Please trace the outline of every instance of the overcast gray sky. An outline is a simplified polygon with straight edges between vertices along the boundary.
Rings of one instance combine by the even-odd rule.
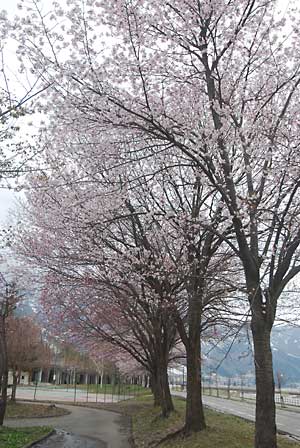
[[[8,211],[15,208],[15,204],[19,194],[11,190],[3,188],[0,188],[0,226],[7,224],[8,220]],[[17,60],[15,56],[15,46],[9,44],[5,50],[5,57],[9,59],[5,62],[8,68],[9,75],[11,79],[12,88],[18,90],[19,88],[17,81],[18,76],[17,65]],[[8,12],[9,18],[13,18],[13,17],[18,11],[17,5],[21,0],[0,0],[0,10],[4,9]],[[52,0],[43,0],[42,3],[48,5],[52,4]],[[14,85],[14,76],[16,80],[15,87]],[[28,128],[26,127],[26,132]]]
[[[6,219],[8,210],[13,207],[14,203],[14,193],[11,191],[7,189],[2,189],[1,187],[0,192],[0,225],[3,224]],[[17,0],[2,0],[0,8],[2,9],[6,9],[7,10],[9,14],[14,14],[17,10]]]
[[[13,192],[5,189],[0,189],[0,222],[4,224],[7,219],[7,213],[9,209],[14,207],[15,196]]]

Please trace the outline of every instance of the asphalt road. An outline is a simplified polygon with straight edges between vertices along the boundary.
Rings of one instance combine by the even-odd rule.
[[[116,413],[107,411],[82,407],[63,405],[71,414],[59,417],[27,419],[9,419],[5,420],[5,425],[22,427],[33,426],[51,426],[58,430],[56,434],[45,441],[36,446],[42,448],[130,448],[130,444],[128,441],[130,434],[130,424],[129,419]]]
[[[235,415],[251,421],[255,421],[255,404],[249,403],[242,401],[237,401],[208,396],[204,395],[203,400],[204,404],[218,411]],[[276,409],[276,422],[278,431],[281,431],[292,435],[300,439],[300,413],[285,409],[285,410]],[[174,392],[174,395],[182,396],[185,397],[185,392]]]

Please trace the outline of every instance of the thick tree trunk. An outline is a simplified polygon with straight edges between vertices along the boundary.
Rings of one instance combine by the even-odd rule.
[[[160,365],[159,372],[159,376],[161,399],[161,404],[162,416],[164,417],[168,417],[171,412],[174,411],[174,407],[171,394],[170,392],[168,376],[167,368],[167,364],[163,363]]]
[[[169,385],[167,368],[167,364],[164,360],[160,360],[157,364],[154,372],[151,376],[151,388],[154,398],[154,406],[161,406],[161,412],[163,417],[168,417],[171,412],[174,411],[174,407],[170,390]]]
[[[161,394],[159,389],[159,385],[157,376],[157,372],[151,374],[151,389],[154,399],[154,407],[159,406],[161,406]]]
[[[256,375],[256,411],[255,434],[255,448],[277,448],[276,433],[275,407],[274,388],[274,383],[272,355],[270,339],[271,333],[270,326],[265,324],[262,319],[256,320],[254,315],[251,325],[254,345],[255,373]]]
[[[201,431],[206,428],[204,412],[203,408],[201,382],[201,329],[202,307],[202,297],[203,289],[200,285],[203,287],[203,279],[199,279],[198,285],[191,285],[189,297],[188,318],[188,333],[180,318],[177,322],[178,330],[186,349],[187,365],[187,384],[186,411],[184,432],[188,434]],[[197,278],[194,274],[193,279]]]
[[[204,413],[202,400],[201,377],[201,365],[200,334],[194,341],[190,342],[186,349],[187,355],[187,386],[186,409],[185,429],[185,433],[197,432],[203,430],[206,426]]]

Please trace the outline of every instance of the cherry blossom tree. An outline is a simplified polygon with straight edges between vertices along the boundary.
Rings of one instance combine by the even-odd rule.
[[[198,170],[202,180],[216,190],[223,216],[233,228],[236,241],[222,237],[241,262],[252,316],[251,328],[254,341],[257,396],[255,448],[276,448],[274,389],[270,335],[275,318],[278,301],[285,287],[299,272],[298,258],[299,238],[298,212],[299,166],[297,154],[299,141],[297,116],[299,100],[299,61],[297,49],[299,45],[298,8],[292,4],[285,17],[279,13],[276,2],[263,0],[217,1],[176,0],[173,4],[143,0],[132,2],[120,0],[112,6],[110,2],[89,1],[84,4],[79,1],[64,9],[56,3],[50,21],[57,26],[48,27],[47,18],[38,7],[31,15],[31,22],[24,23],[20,52],[28,51],[37,73],[44,72],[46,81],[54,84],[45,104],[45,109],[50,111],[54,104],[57,112],[49,116],[53,145],[61,144],[61,136],[72,138],[75,121],[82,135],[77,144],[83,148],[87,142],[102,143],[103,167],[131,163],[133,153],[137,157],[155,157],[171,150],[181,158],[183,166],[189,164]],[[34,39],[26,40],[26,30],[37,39],[42,39],[38,49]],[[222,236],[217,229],[206,225],[214,234]],[[111,36],[109,46],[104,41],[104,34]],[[58,118],[64,118],[62,126],[55,125]]]
[[[131,214],[127,208],[128,218],[122,226],[119,221],[113,220],[110,227],[105,223],[105,235],[101,224],[94,221],[92,235],[87,235],[81,227],[80,250],[78,254],[78,238],[74,240],[70,228],[65,225],[66,233],[61,237],[65,248],[68,237],[68,260],[56,256],[56,262],[48,256],[57,248],[58,236],[58,228],[53,229],[55,247],[45,246],[42,240],[36,239],[34,233],[31,236],[36,247],[29,246],[27,256],[39,259],[39,265],[56,271],[54,277],[49,278],[43,296],[44,305],[49,311],[49,321],[58,320],[54,310],[64,314],[64,321],[71,324],[73,334],[82,334],[85,338],[104,339],[120,347],[131,355],[151,373],[153,385],[156,384],[156,405],[161,401],[164,416],[173,409],[167,378],[167,370],[169,354],[175,342],[176,332],[175,322],[171,306],[176,289],[181,285],[172,265],[163,267],[168,254],[157,252],[163,248],[152,245],[137,214]],[[121,216],[126,212],[118,209],[117,214]],[[37,245],[42,252],[36,253]],[[73,225],[78,226],[78,219]]]
[[[144,247],[141,243],[141,239],[145,238],[139,217],[128,210],[128,204],[120,208],[121,200],[117,199],[118,208],[113,212],[118,216],[110,215],[110,225],[104,217],[113,211],[104,202],[99,210],[94,211],[95,179],[84,182],[87,188],[80,190],[74,177],[64,193],[61,188],[56,192],[55,184],[64,180],[62,175],[59,179],[48,179],[49,185],[46,190],[46,179],[37,179],[44,186],[45,194],[38,194],[36,189],[30,195],[34,203],[32,210],[35,215],[32,232],[25,232],[22,242],[23,250],[39,267],[52,272],[44,289],[43,300],[49,310],[49,320],[58,322],[56,311],[63,313],[65,325],[69,325],[74,334],[80,333],[87,338],[101,338],[117,345],[128,352],[152,373],[153,381],[157,386],[156,402],[161,401],[163,415],[167,415],[173,408],[167,377],[167,369],[169,353],[175,341],[176,329],[172,313],[168,307],[168,296],[171,292],[170,279],[174,277],[173,283],[178,281],[171,269],[159,273],[165,253],[155,262],[160,263],[147,266],[151,258],[151,251],[156,252],[157,259],[159,247],[150,246]],[[77,198],[79,209],[74,208],[72,200],[73,193]],[[109,193],[99,187],[96,197]],[[41,212],[38,202],[44,212],[46,201],[49,214]],[[74,231],[78,235],[74,239]],[[86,202],[82,203],[83,195]],[[49,228],[49,218],[52,224]]]
[[[0,298],[0,385],[1,389],[0,402],[0,426],[2,426],[6,410],[7,398],[8,374],[8,362],[7,339],[6,325],[8,317],[11,315],[16,305],[20,298],[18,292],[14,283],[8,283],[2,273],[0,275],[0,285],[1,289]]]
[[[161,406],[163,416],[167,416],[173,409],[167,378],[167,369],[170,352],[175,342],[176,331],[172,315],[148,298],[144,297],[143,302],[136,294],[121,292],[120,286],[109,287],[99,280],[92,286],[85,287],[79,282],[66,282],[66,278],[56,276],[49,282],[43,293],[42,301],[48,317],[50,327],[63,337],[68,337],[80,341],[80,345],[90,348],[101,345],[101,341],[108,342],[115,347],[115,359],[120,351],[129,354],[129,358],[135,359],[151,376],[155,391],[155,405]],[[65,323],[58,329],[55,325],[58,318]],[[59,287],[50,283],[59,281]]]
[[[34,187],[28,194],[27,212],[23,220],[25,226],[18,236],[18,251],[42,268],[52,272],[45,289],[43,297],[49,320],[56,323],[63,321],[71,324],[73,334],[82,333],[87,338],[93,333],[125,349],[152,373],[152,385],[159,384],[157,378],[161,377],[165,397],[163,415],[173,409],[167,381],[167,369],[176,323],[187,352],[187,383],[188,397],[185,432],[205,425],[200,388],[201,380],[200,357],[200,334],[210,325],[215,325],[224,293],[224,285],[219,277],[219,289],[209,281],[214,275],[224,273],[227,259],[231,260],[231,252],[218,251],[224,239],[202,226],[210,222],[215,229],[224,222],[218,205],[214,204],[212,192],[199,183],[197,172],[177,166],[173,156],[170,161],[166,156],[159,169],[157,159],[154,164],[138,165],[138,169],[126,170],[126,176],[118,170],[121,182],[112,181],[113,175],[102,182],[103,175],[94,159],[93,166],[81,159],[80,168],[84,164],[84,180],[74,160],[73,149],[58,159],[53,150],[48,156],[48,175],[31,178],[30,184]],[[116,189],[118,185],[127,185],[125,193]],[[154,395],[158,404],[161,395],[159,391]],[[223,235],[230,233],[224,224]],[[110,200],[109,204],[104,200],[105,194]],[[68,162],[63,162],[63,157],[69,157]],[[56,312],[64,314],[62,320]],[[69,172],[66,166],[74,168]]]
[[[50,348],[43,339],[41,330],[31,317],[16,317],[12,315],[7,319],[6,326],[7,351],[8,355],[8,367],[12,370],[13,381],[11,397],[11,401],[15,401],[17,385],[20,379],[21,373],[23,371],[31,370],[35,367],[47,367],[50,363]]]
[[[3,9],[0,13],[0,174],[1,188],[13,188],[17,182],[19,176],[34,169],[32,162],[36,153],[36,149],[32,144],[30,136],[34,131],[29,131],[27,118],[31,117],[34,113],[34,101],[40,93],[47,89],[49,85],[43,81],[31,71],[24,66],[18,67],[17,60],[12,56],[16,36],[13,31],[14,26]],[[32,121],[40,122],[40,119],[36,115]],[[14,179],[14,182],[8,182]]]

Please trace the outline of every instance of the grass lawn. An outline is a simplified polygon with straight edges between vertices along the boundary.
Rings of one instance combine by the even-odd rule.
[[[68,414],[69,412],[62,408],[58,407],[54,405],[46,405],[31,403],[27,403],[13,402],[9,401],[7,405],[6,413],[5,418],[23,418],[46,417],[52,417],[64,415]]]
[[[206,409],[206,413],[207,429],[197,434],[187,438],[179,436],[165,441],[159,444],[159,448],[253,448],[254,425],[239,418]],[[167,419],[162,419],[159,415],[159,409],[153,408],[152,402],[152,398],[148,396],[113,405],[107,405],[107,408],[115,409],[132,416],[133,435],[136,447],[143,448],[154,446],[168,435],[173,433],[182,428],[184,422],[185,404],[185,400],[178,398],[174,398],[174,403],[177,410]],[[278,448],[300,448],[300,444],[293,442],[284,437],[279,436],[278,441]]]
[[[48,427],[40,427],[20,428],[16,428],[0,427],[0,448],[21,448],[25,445],[36,440],[41,437],[47,434],[52,430]]]

